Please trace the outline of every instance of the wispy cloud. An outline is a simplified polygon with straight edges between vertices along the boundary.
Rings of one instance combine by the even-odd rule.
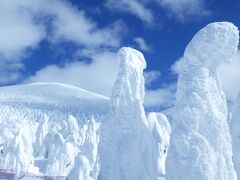
[[[176,87],[176,83],[165,84],[160,86],[160,87],[153,89],[152,90],[152,85],[154,82],[161,81],[161,72],[156,70],[154,71],[144,72],[145,86],[146,87],[145,92],[145,96],[144,105],[147,109],[156,110],[163,110],[170,107],[174,106]]]
[[[147,90],[145,96],[144,106],[148,108],[153,108],[162,109],[162,110],[170,107],[174,105],[175,97],[176,88],[176,84],[170,84],[164,87],[153,90]]]
[[[196,18],[207,16],[210,14],[210,11],[207,9],[205,0],[157,0],[160,6],[167,12],[169,16],[181,21],[191,21]]]
[[[151,9],[147,7],[147,5],[146,1],[136,0],[117,0],[119,1],[111,0],[107,0],[106,7],[115,12],[123,12],[131,14],[135,16],[141,20],[149,25],[150,25],[153,23],[154,19],[153,13],[152,13]]]
[[[134,37],[134,40],[138,47],[142,50],[146,52],[151,52],[152,50],[150,45],[148,45],[144,39],[140,37],[136,37],[135,39]]]
[[[161,77],[161,72],[159,71],[154,70],[152,71],[144,72],[144,77],[146,86],[148,86],[149,84],[149,86],[155,81]]]

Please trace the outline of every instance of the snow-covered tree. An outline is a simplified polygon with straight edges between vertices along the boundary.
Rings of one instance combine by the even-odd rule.
[[[167,118],[164,114],[160,113],[152,112],[148,114],[148,126],[152,133],[155,144],[158,150],[158,177],[164,176],[165,174],[165,163],[169,146],[170,141],[171,127],[169,122]]]
[[[35,153],[33,154],[37,155],[39,154],[41,146],[45,137],[49,130],[49,117],[45,114],[44,114],[42,119],[40,119],[39,124],[37,128],[36,135],[36,140],[34,144],[34,147]]]
[[[113,114],[112,125],[103,127],[106,129],[106,134],[102,138],[104,145],[100,155],[101,161],[101,167],[100,174],[98,178],[102,180],[134,180],[147,179],[152,180],[157,179],[157,151],[150,131],[147,127],[147,121],[143,107],[144,93],[144,84],[143,71],[146,67],[146,63],[143,55],[139,51],[129,48],[123,48],[119,51],[120,67],[117,79],[113,88],[112,96],[111,98]]]
[[[51,147],[48,149],[52,149],[49,152],[47,159],[46,170],[45,174],[49,176],[67,176],[72,168],[74,167],[74,162],[76,154],[76,152],[74,146],[69,142],[65,142],[64,138],[63,137],[60,133],[55,133],[53,139],[52,143],[51,141]]]
[[[172,122],[173,128],[169,152],[167,157],[166,170],[166,180],[236,180],[237,178],[233,165],[232,158],[232,153],[231,138],[229,132],[227,121],[227,108],[225,95],[221,87],[217,72],[219,64],[229,62],[231,58],[235,53],[237,49],[239,39],[238,34],[238,30],[233,24],[226,22],[216,22],[208,25],[199,31],[194,37],[188,45],[186,49],[183,57],[179,65],[179,74],[174,118]]]

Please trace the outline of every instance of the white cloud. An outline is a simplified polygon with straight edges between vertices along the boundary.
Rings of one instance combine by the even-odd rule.
[[[145,107],[150,108],[154,108],[158,107],[160,109],[165,109],[174,105],[175,97],[176,86],[175,84],[171,84],[165,87],[153,90],[146,90],[144,105]]]
[[[151,52],[151,48],[146,42],[143,38],[139,37],[136,37],[134,40],[136,44],[137,44],[140,49],[146,52]]]
[[[33,19],[29,13],[21,12],[20,11],[18,7],[11,7],[5,6],[3,5],[1,0],[0,5],[0,22],[1,26],[0,31],[0,52],[2,56],[2,58],[10,59],[16,56],[19,56],[22,50],[36,45],[40,42],[39,41],[43,39],[45,35],[45,28],[40,25],[35,23]]]
[[[117,0],[119,1],[111,0],[107,0],[106,6],[111,10],[114,11],[124,12],[129,13],[136,16],[138,18],[149,25],[151,25],[152,24],[154,19],[152,11],[148,8],[147,9],[146,4],[144,1],[136,0]]]
[[[120,22],[115,22],[109,25],[105,28],[99,28],[96,22],[95,22],[86,15],[84,11],[79,10],[73,6],[69,4],[62,1],[55,1],[54,5],[50,7],[49,11],[55,16],[54,20],[52,23],[53,28],[52,31],[52,39],[57,41],[60,40],[66,40],[74,42],[81,44],[85,46],[104,46],[104,47],[108,46],[112,47],[113,46],[119,46],[120,42],[120,32],[123,24]]]
[[[230,64],[222,64],[218,69],[223,88],[226,94],[227,99],[233,101],[234,101],[237,95],[240,91],[240,53],[240,49],[236,55],[235,55]]]
[[[147,71],[149,72],[144,72],[145,85],[148,86],[150,86],[152,83],[153,82],[157,80],[161,75],[161,72],[159,71]]]
[[[162,7],[166,10],[168,11],[169,15],[181,21],[192,20],[195,18],[199,17],[203,17],[209,15],[211,11],[207,10],[205,0],[157,0]]]
[[[120,33],[122,25],[122,22],[115,22],[104,28],[100,28],[96,22],[86,16],[85,12],[78,9],[66,1],[52,0],[43,0],[39,1],[31,0],[10,0],[8,1],[0,1],[0,65],[1,63],[0,72],[0,84],[7,83],[19,79],[21,76],[20,70],[24,67],[22,63],[25,55],[29,54],[30,50],[35,49],[43,39],[46,39],[53,43],[57,43],[60,41],[69,41],[77,44],[83,47],[88,47],[89,49],[93,49],[111,47],[119,47],[121,38]]]
[[[85,63],[78,61],[66,64],[63,66],[51,65],[46,67],[39,71],[33,76],[29,77],[24,83],[41,82],[57,82],[71,84],[85,89],[91,91],[102,94],[106,96],[110,96],[111,94],[112,87],[116,79],[118,71],[118,60],[115,53],[110,52],[96,53],[92,52],[90,56],[92,57],[93,61],[92,63]]]
[[[0,60],[0,84],[9,82],[17,80],[21,76],[19,70],[24,66],[21,62],[21,58],[25,55],[25,51],[31,48],[35,48],[38,44],[45,36],[45,31],[44,27],[40,25],[35,23],[32,16],[31,16],[30,12],[20,11],[20,7],[12,5],[13,1],[0,1]]]

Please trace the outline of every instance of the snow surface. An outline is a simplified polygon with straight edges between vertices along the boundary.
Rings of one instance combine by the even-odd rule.
[[[240,92],[237,97],[236,102],[233,108],[232,117],[229,124],[230,130],[231,135],[232,139],[233,157],[234,167],[238,177],[240,177]]]
[[[220,63],[229,62],[231,58],[236,52],[239,40],[237,28],[233,24],[226,22],[219,22],[209,24],[197,33],[188,45],[185,51],[184,56],[180,63],[180,69],[177,88],[177,94],[175,106],[175,114],[173,115],[172,126],[171,144],[169,150],[166,163],[166,180],[191,180],[195,179],[200,180],[233,180],[237,179],[232,160],[232,153],[231,138],[229,132],[227,121],[227,110],[226,99],[220,83],[216,69]]]

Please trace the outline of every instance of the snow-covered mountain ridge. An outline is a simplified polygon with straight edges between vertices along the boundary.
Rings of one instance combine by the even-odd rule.
[[[109,98],[74,86],[64,84],[56,83],[35,83],[33,84],[21,85],[2,87],[0,89],[0,98],[1,104],[8,105],[23,105],[33,109],[36,108],[43,110],[47,110],[52,109],[64,112],[64,111],[68,111],[77,110],[77,114],[81,114],[81,111],[85,112],[95,111],[100,113],[106,111],[109,107]]]

